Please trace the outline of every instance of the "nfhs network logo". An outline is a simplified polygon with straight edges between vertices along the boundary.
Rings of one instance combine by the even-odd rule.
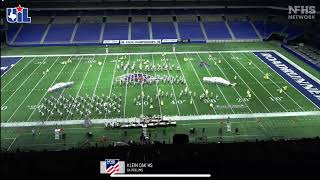
[[[6,8],[6,16],[7,22],[12,23],[31,23],[31,17],[28,16],[28,8],[23,7],[22,8],[20,4],[19,5],[18,7],[10,8]]]
[[[288,6],[288,11],[289,9],[288,15],[288,19],[315,19],[316,9],[316,7],[314,6]]]

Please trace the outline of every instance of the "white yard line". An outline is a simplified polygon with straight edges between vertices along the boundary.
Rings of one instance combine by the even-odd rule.
[[[180,121],[189,121],[210,120],[233,119],[244,119],[245,121],[248,119],[264,118],[287,117],[295,117],[300,116],[298,117],[307,116],[312,116],[319,117],[320,115],[320,111],[304,111],[302,112],[282,112],[262,113],[258,113],[236,114],[232,114],[210,115],[204,115],[182,116],[163,116],[164,121],[165,120]],[[67,125],[72,125],[83,124],[83,120],[67,120],[65,121],[54,121],[38,122],[40,121],[32,122],[17,122],[1,123],[1,128],[10,127],[21,127],[44,126]],[[93,124],[103,124],[113,122],[131,122],[139,120],[136,118],[114,118],[112,119],[92,119]]]
[[[159,95],[158,97],[159,108],[160,110],[160,115],[163,116],[162,111],[160,100]],[[155,93],[158,93],[158,88],[159,90],[158,85],[156,81],[155,85],[156,83],[156,90],[157,92]],[[153,55],[151,55],[152,56],[153,66],[154,64],[154,59]],[[155,77],[156,75],[155,70],[154,72]],[[179,113],[179,108],[178,111]],[[180,116],[180,113],[179,114]]]
[[[205,91],[206,89],[204,87],[202,83],[200,78],[199,78],[198,74],[195,69],[193,65],[190,60],[187,61],[191,64],[191,66],[192,68],[195,73],[198,80],[199,81],[202,88],[205,93]],[[214,107],[212,107],[212,111],[213,110],[216,115],[217,113]],[[189,59],[189,57],[186,52],[185,56],[186,55],[188,59]]]
[[[266,87],[262,85],[260,81],[258,80],[257,79],[243,64],[238,61],[235,61],[242,66],[252,77],[256,80],[261,87],[263,87],[264,90],[274,99],[275,99],[274,97]],[[279,101],[275,101],[282,107],[283,110],[288,111]],[[230,54],[234,57],[232,53]]]
[[[65,64],[62,69],[61,67],[61,70],[60,71],[51,84],[50,87],[53,86],[53,85],[57,79],[60,75],[62,71],[63,71],[66,66]],[[41,102],[46,95],[47,95],[48,91],[45,92],[45,93],[39,101],[36,107],[38,108]],[[36,109],[37,108],[33,109],[32,113],[30,115],[27,120],[27,123],[29,121]],[[70,55],[70,57],[69,60],[71,57]],[[58,59],[60,58],[59,56]]]
[[[143,93],[140,93],[141,97],[141,115],[144,115],[144,98],[141,94]],[[141,87],[141,92],[143,92],[143,86],[141,82],[140,89]]]
[[[124,86],[126,86],[124,98],[125,98],[124,101],[123,114],[123,118],[127,117],[126,116],[126,110],[127,96],[128,87],[128,83],[126,83],[126,85]],[[128,63],[130,63],[131,57],[132,56],[128,56]],[[129,67],[127,70],[127,74],[129,71]]]
[[[304,108],[299,105],[285,90],[284,93],[285,95],[286,93],[287,97],[288,97],[302,110],[304,111]],[[262,71],[261,68],[254,63],[252,62],[255,67],[263,74],[266,73]],[[270,80],[273,84],[279,88],[282,88],[272,80],[272,77]],[[241,53],[241,54],[249,60],[248,56],[245,54]],[[283,79],[284,79],[284,78],[273,70],[273,68],[269,68],[271,69],[278,75]],[[255,57],[258,58],[259,60],[261,59],[256,56]],[[265,64],[263,60],[262,62]],[[290,82],[289,84],[291,85]]]
[[[81,90],[85,81],[88,74],[91,68],[91,66],[90,68],[91,63],[88,64],[90,64],[87,70],[86,71],[85,75],[81,83],[80,87],[77,92],[76,97],[77,98],[78,97]],[[94,60],[96,58],[94,57],[90,60]]]
[[[12,146],[15,142],[17,138],[9,138],[14,140],[12,142],[7,149],[8,152],[10,150]],[[7,139],[9,139],[8,137]]]
[[[13,98],[13,96],[24,84],[28,79],[29,81],[29,79],[33,74],[42,64],[39,64],[39,66],[37,66],[37,68],[33,70],[30,74],[20,85],[13,93],[14,94],[11,94],[8,98],[2,105],[2,106],[6,104],[11,98],[12,96]],[[43,62],[48,58],[46,58],[41,61]]]
[[[175,58],[178,63],[180,70],[181,73],[186,82],[186,85],[189,90],[190,90],[189,86],[188,85],[187,79],[186,79],[182,70],[182,68],[176,55],[177,54],[174,54]],[[196,103],[193,98],[194,97],[191,97],[193,102],[192,104],[193,104],[196,111],[197,115],[199,115],[197,108],[198,107],[194,104]]]
[[[79,61],[77,65],[73,71],[68,81],[70,81],[75,73],[76,71],[76,70],[80,64],[81,60],[82,61],[83,57],[83,55],[80,59],[80,60],[77,61]],[[51,116],[51,114],[49,114],[49,115],[45,121],[49,121],[48,120]],[[62,95],[65,90],[66,89],[63,89],[59,96]],[[52,108],[51,108],[50,112],[54,109]],[[45,123],[44,121],[43,123]]]
[[[90,63],[89,62],[89,66],[81,83],[80,87],[77,92],[76,97],[77,98],[78,97],[81,90],[85,81],[88,74],[91,68],[90,65],[92,64]],[[68,113],[66,118],[65,119],[66,121],[69,117],[70,113]],[[95,55],[91,60],[90,58],[90,61],[95,59]]]
[[[242,97],[239,92],[238,92],[234,86],[231,87],[235,90],[235,91],[239,97],[246,106],[248,110],[252,113],[253,113],[252,109],[250,107]],[[226,79],[228,79],[226,75],[221,69],[219,66],[217,66],[218,68],[222,73]],[[262,126],[263,130],[266,132],[268,131]],[[226,60],[220,53],[219,55]],[[244,129],[243,126],[242,129]],[[213,61],[212,59],[211,61]],[[242,124],[241,125],[242,127]]]
[[[233,70],[241,80],[243,83],[244,81],[244,83],[250,90],[254,95],[255,97],[256,95],[257,100],[263,105],[268,112],[270,112],[270,111],[267,107],[259,98],[250,87],[249,85],[248,87],[248,85],[242,78],[238,73],[238,72],[234,70],[234,69],[228,62],[224,57],[223,55],[219,54],[225,61],[226,63],[227,61],[227,63]]]
[[[92,98],[93,100],[93,97],[95,94],[100,80],[102,72],[103,72],[104,67],[106,59],[107,56],[106,56],[102,65],[102,67],[99,73],[99,75],[97,80],[93,93]]]
[[[233,109],[231,105],[230,107],[230,104],[225,96],[221,90],[219,86],[220,85],[216,85],[216,87],[217,87],[219,91],[222,95],[225,100],[233,113],[235,114],[234,110]],[[204,64],[205,68],[210,75],[212,77],[213,77],[211,73],[208,69],[206,65],[205,66]],[[197,52],[197,54],[201,61],[203,61],[203,60],[199,54]]]
[[[108,96],[110,97],[112,91],[114,78],[116,70],[117,65],[119,58],[118,60],[118,56],[117,54],[116,62],[114,67],[113,74],[110,87],[109,95]],[[108,113],[105,113],[105,119],[107,114]],[[105,55],[107,55],[106,53]]]
[[[181,115],[180,110],[178,103],[178,102],[175,90],[174,89],[172,83],[171,85],[171,89],[173,93],[174,100],[177,102],[175,103],[178,111],[179,117]],[[170,77],[171,76],[169,71],[167,68],[167,73]],[[153,54],[151,55],[152,57],[153,63],[154,65],[154,61]],[[165,62],[167,66],[167,62],[165,60]]]
[[[44,75],[43,75],[33,88],[26,96],[22,102],[20,104],[15,110],[7,121],[8,123],[11,119],[22,105],[28,98],[34,91],[33,91],[38,85],[47,74],[46,74]],[[55,65],[59,58],[59,56],[49,68],[49,70]]]
[[[195,53],[223,53],[242,52],[272,52],[272,50],[241,50],[237,51],[201,51],[175,52],[170,51],[168,52],[149,52],[145,53],[141,52],[135,53],[110,53],[106,54],[102,53],[94,54],[62,54],[44,55],[16,55],[0,56],[4,58],[9,57],[42,57],[46,56],[50,57],[59,56],[97,56],[104,56],[123,55],[139,55],[156,54],[160,55],[164,53],[169,54],[176,54]]]

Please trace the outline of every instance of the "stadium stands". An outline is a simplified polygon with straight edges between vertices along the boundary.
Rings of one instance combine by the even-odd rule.
[[[232,30],[232,31],[237,39],[258,39],[258,37],[251,24],[247,21],[232,21],[228,22],[229,25]]]
[[[87,24],[79,24],[78,28],[75,35],[74,40],[76,42],[98,42],[100,37],[101,29],[101,23],[98,24],[94,23],[91,23]]]
[[[9,43],[11,42],[18,31],[21,25],[19,24],[12,24],[8,26],[8,30],[6,31],[7,41]]]
[[[131,35],[131,39],[135,40],[144,39],[150,39],[148,23],[146,22],[135,22],[137,23],[132,23]]]
[[[152,22],[153,39],[177,39],[176,31],[173,23],[171,22]]]
[[[75,24],[52,24],[49,30],[44,42],[46,43],[55,42],[69,42],[74,29]]]
[[[179,22],[178,25],[181,39],[185,39],[200,40],[204,40],[204,36],[200,27],[199,23],[197,22]]]
[[[254,25],[264,39],[266,39],[273,33],[278,33],[280,34],[285,27],[285,25],[277,23],[272,22],[256,21],[252,23],[254,24]]]
[[[143,39],[189,39],[192,41],[203,41],[207,40],[214,41],[225,41],[238,41],[249,40],[247,41],[266,39],[273,33],[278,33],[290,39],[297,37],[303,33],[302,28],[297,25],[288,25],[288,21],[284,17],[268,16],[240,15],[236,12],[233,14],[219,14],[223,11],[209,9],[189,10],[182,9],[176,10],[158,10],[120,10],[76,11],[36,12],[30,13],[37,16],[32,17],[32,24],[23,25],[20,32],[19,25],[8,25],[7,38],[8,43],[30,44],[63,43],[102,43],[102,40],[126,40],[130,39],[134,40]]]
[[[231,39],[231,36],[225,24],[226,23],[221,21],[219,22],[203,22],[204,27],[207,35],[208,39],[219,39],[217,40],[224,39]]]
[[[15,43],[40,43],[41,40],[46,29],[47,25],[43,24],[24,24],[21,30],[17,36],[15,40]]]
[[[104,40],[124,40],[128,39],[128,23],[106,23],[105,29],[103,37]]]

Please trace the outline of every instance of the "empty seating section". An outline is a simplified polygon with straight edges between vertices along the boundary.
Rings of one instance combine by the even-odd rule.
[[[257,21],[252,23],[254,24],[254,25],[259,32],[262,37],[266,39],[267,38],[273,33],[278,33],[280,34],[284,28],[286,26],[278,23],[268,22],[261,21]]]
[[[131,36],[131,37],[133,40],[146,39],[150,39],[149,32],[149,30],[148,23],[144,22],[135,22],[137,23],[132,23]]]
[[[103,37],[104,40],[127,40],[128,38],[128,23],[106,23],[105,29]]]
[[[176,31],[173,23],[171,22],[152,22],[152,26],[153,36],[154,39],[177,39]]]
[[[15,40],[16,43],[40,43],[41,39],[42,38],[47,26],[48,25],[40,24],[24,24],[20,32]]]
[[[251,24],[247,21],[230,21],[232,22],[228,22],[230,27],[232,30],[235,37],[235,38],[240,39],[258,39],[257,35]]]
[[[225,22],[221,21],[219,22],[203,22],[203,25],[207,35],[208,39],[219,39],[217,40],[224,39],[230,39],[232,38],[225,24]]]
[[[183,39],[187,39],[202,40],[204,39],[204,35],[203,35],[202,31],[198,22],[179,22],[178,25],[179,30],[180,34],[180,38]]]
[[[73,24],[52,24],[44,41],[45,43],[48,42],[69,42],[71,38],[75,25]]]
[[[102,34],[103,40],[128,40],[131,36],[131,40],[150,39],[150,33],[153,39],[177,39],[179,33],[181,39],[200,40],[205,40],[204,31],[208,40],[232,40],[231,34],[235,35],[235,41],[242,40],[254,41],[260,40],[255,28],[265,40],[273,33],[277,33],[286,36],[290,39],[295,38],[304,33],[304,26],[296,23],[288,25],[288,20],[286,16],[276,15],[271,15],[267,16],[252,13],[247,16],[235,11],[231,14],[229,13],[225,15],[221,14],[223,11],[216,9],[211,9],[187,10],[183,9],[173,10],[161,9],[155,10],[151,10],[101,10],[95,11],[77,10],[49,12],[43,11],[31,11],[32,20],[32,24],[9,24],[6,33],[8,43],[27,44],[40,44],[42,39],[44,44],[70,43],[71,38],[74,32],[73,43],[101,43],[100,38]],[[106,23],[102,22],[106,16]],[[129,24],[132,27],[129,32]],[[176,22],[173,21],[176,16]],[[129,23],[129,18],[131,18],[131,22]],[[20,32],[19,27],[22,27]],[[44,33],[48,30],[46,35]],[[200,19],[196,16],[199,15]]]
[[[16,34],[20,27],[20,24],[10,24],[8,27],[8,31],[6,31],[7,41],[10,42],[11,42]]]
[[[91,24],[79,24],[78,28],[75,35],[74,40],[76,42],[98,42],[100,37],[101,32],[101,28],[102,24],[101,23],[99,24],[89,23]]]

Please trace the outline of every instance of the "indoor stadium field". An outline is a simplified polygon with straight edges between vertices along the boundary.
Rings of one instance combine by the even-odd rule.
[[[55,150],[73,147],[104,146],[112,143],[131,140],[138,141],[141,133],[141,128],[109,128],[108,124],[119,123],[129,123],[144,117],[158,116],[166,120],[176,122],[176,126],[151,128],[147,130],[151,140],[170,143],[174,134],[190,134],[190,142],[225,142],[279,139],[291,139],[318,136],[320,131],[320,113],[318,104],[311,100],[296,86],[282,74],[261,58],[262,53],[270,53],[298,68],[316,80],[320,78],[319,73],[286,51],[277,42],[254,42],[250,43],[238,42],[232,43],[160,45],[89,46],[49,47],[7,47],[2,49],[1,62],[16,61],[10,70],[1,75],[1,150],[8,151],[18,149],[46,149]],[[203,81],[203,77],[221,77],[228,81],[228,85],[212,84]],[[74,82],[71,86],[60,91],[49,92],[47,89],[60,82]],[[63,130],[68,138],[55,140],[53,130],[58,127]],[[86,119],[93,125],[88,128],[83,126]],[[86,135],[89,131],[94,136],[88,139]],[[37,136],[33,137],[31,132],[36,132]],[[71,101],[76,102],[73,107]]]

